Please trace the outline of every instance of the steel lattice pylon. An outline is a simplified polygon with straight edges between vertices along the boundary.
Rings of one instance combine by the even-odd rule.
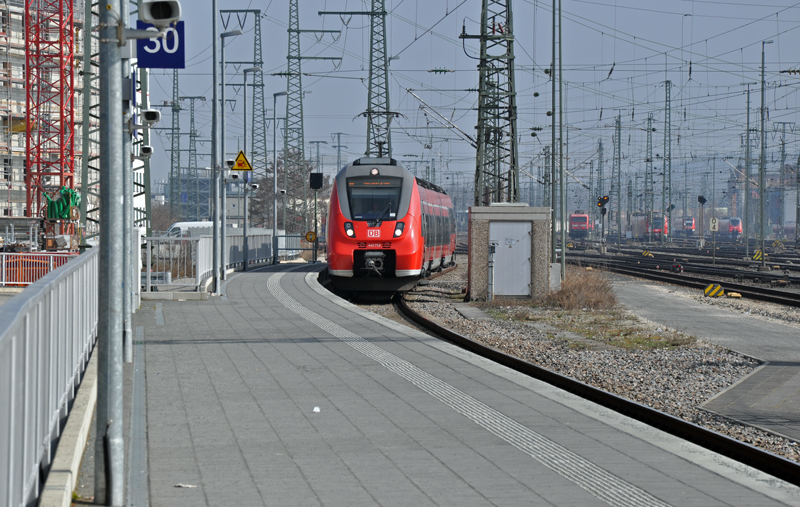
[[[462,33],[460,38],[480,39],[479,90],[477,137],[478,144],[476,165],[474,205],[479,206],[493,202],[517,202],[519,181],[516,119],[517,115],[514,70],[512,0],[482,0],[481,35],[473,36]]]
[[[303,232],[307,230],[307,187],[305,183],[307,170],[304,153],[304,137],[302,84],[298,0],[290,0],[288,39],[287,70],[286,130],[284,141],[284,187],[286,191],[283,197],[283,228],[290,233]]]
[[[303,98],[301,64],[302,59],[325,60],[342,60],[338,57],[308,56],[301,56],[300,33],[339,33],[339,30],[299,29],[298,0],[290,0],[288,39],[287,70],[284,74],[287,78],[286,123],[284,142],[283,184],[286,192],[283,196],[283,215],[282,226],[289,233],[305,232],[309,230],[308,181],[309,174],[312,168],[306,161],[304,154]]]
[[[250,152],[250,161],[253,168],[253,176],[255,180],[266,177],[267,152],[266,129],[266,112],[265,105],[263,71],[253,72],[252,124],[251,128],[252,138]],[[260,11],[255,11],[254,44],[254,66],[263,67]]]
[[[171,109],[172,113],[171,124],[170,183],[169,202],[170,200],[170,213],[174,220],[181,216],[181,190],[180,167],[180,113],[181,109],[180,102],[178,69],[173,70],[173,84]]]
[[[372,14],[370,18],[370,58],[368,92],[368,108],[365,114],[368,120],[366,156],[374,155],[391,157],[392,151],[390,129],[390,123],[393,115],[390,111],[388,85],[388,63],[386,51],[386,20],[385,0],[372,0]]]
[[[252,115],[248,114],[251,119],[250,131],[252,135],[252,140],[249,144],[247,156],[253,168],[252,178],[256,180],[266,177],[267,152],[266,129],[267,116],[265,107],[263,70],[252,72],[253,82],[247,86],[253,90],[252,107]],[[233,65],[238,69],[240,65],[262,68],[263,64],[262,48],[261,9],[228,9],[219,11],[223,28],[227,30],[231,20],[231,15],[236,14],[238,28],[244,31],[249,15],[252,14],[254,19],[254,47],[253,60],[236,60],[226,61],[226,65]],[[242,86],[238,84],[232,85],[227,86]]]
[[[44,194],[50,194],[62,187],[74,188],[74,59],[75,33],[73,23],[73,3],[60,0],[25,0],[26,66],[26,156],[27,216],[35,217],[44,215]],[[60,233],[73,233],[62,227]]]
[[[189,139],[189,157],[188,166],[184,174],[181,178],[181,186],[185,180],[186,190],[186,204],[182,213],[182,217],[187,220],[201,221],[201,206],[199,176],[199,170],[197,162],[197,133],[195,123],[195,101],[200,100],[205,101],[205,96],[182,96],[179,100],[188,100],[190,104],[189,108],[190,114]]]

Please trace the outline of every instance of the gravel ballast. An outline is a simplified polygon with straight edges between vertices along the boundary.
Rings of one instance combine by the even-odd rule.
[[[413,309],[468,338],[529,362],[737,439],[800,463],[800,446],[793,441],[702,410],[700,405],[751,373],[760,363],[754,359],[684,335],[680,340],[674,339],[680,332],[662,328],[638,318],[623,309],[615,308],[611,314],[626,326],[633,326],[640,332],[644,329],[653,336],[670,335],[665,347],[649,345],[643,348],[592,340],[591,332],[574,333],[558,325],[568,320],[579,322],[588,312],[533,307],[523,302],[505,301],[499,304],[482,306],[493,319],[485,320],[468,320],[455,310],[454,304],[463,302],[462,290],[466,284],[466,263],[461,259],[460,267],[407,294],[406,300]],[[786,310],[775,305],[744,300],[732,302],[714,302],[739,311],[797,323],[798,313],[795,309]],[[386,315],[394,311],[389,305],[364,305],[368,310]],[[577,323],[571,322],[569,328],[574,329]]]

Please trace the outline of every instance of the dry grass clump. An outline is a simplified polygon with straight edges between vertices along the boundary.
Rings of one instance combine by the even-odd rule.
[[[557,307],[567,310],[583,309],[604,310],[613,308],[617,303],[611,286],[606,277],[597,272],[578,268],[567,269],[566,277],[562,282],[561,289],[546,296],[540,301],[545,305]]]

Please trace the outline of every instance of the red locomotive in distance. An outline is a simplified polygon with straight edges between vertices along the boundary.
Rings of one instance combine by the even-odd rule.
[[[694,236],[696,228],[695,223],[695,219],[691,217],[687,217],[683,219],[683,234],[687,237]]]
[[[577,211],[569,216],[569,236],[576,240],[584,240],[593,229],[593,223],[589,216],[582,211]]]
[[[718,224],[718,233],[721,238],[735,241],[742,235],[743,231],[741,219],[737,217],[728,217],[724,218],[720,218]]]
[[[374,291],[393,292],[410,290],[427,274],[453,264],[456,239],[455,216],[452,201],[442,188],[417,178],[393,158],[360,158],[345,166],[335,177],[330,199],[326,234],[328,270],[331,281],[337,289],[352,292]]]

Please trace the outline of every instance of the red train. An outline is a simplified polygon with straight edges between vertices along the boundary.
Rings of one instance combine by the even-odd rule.
[[[741,236],[743,231],[741,219],[737,217],[727,217],[719,219],[718,227],[719,231],[718,232],[719,236],[725,239],[736,240]]]
[[[683,234],[687,237],[694,236],[696,229],[695,219],[691,217],[685,217],[683,220]]]
[[[593,223],[589,216],[581,211],[577,211],[569,217],[569,236],[576,240],[584,240],[593,229]]]
[[[365,291],[395,292],[412,289],[427,273],[453,264],[456,238],[455,217],[452,201],[442,188],[417,178],[393,158],[361,158],[345,166],[335,178],[331,194],[326,231],[326,246],[329,276],[334,286],[340,290],[356,292]]]

